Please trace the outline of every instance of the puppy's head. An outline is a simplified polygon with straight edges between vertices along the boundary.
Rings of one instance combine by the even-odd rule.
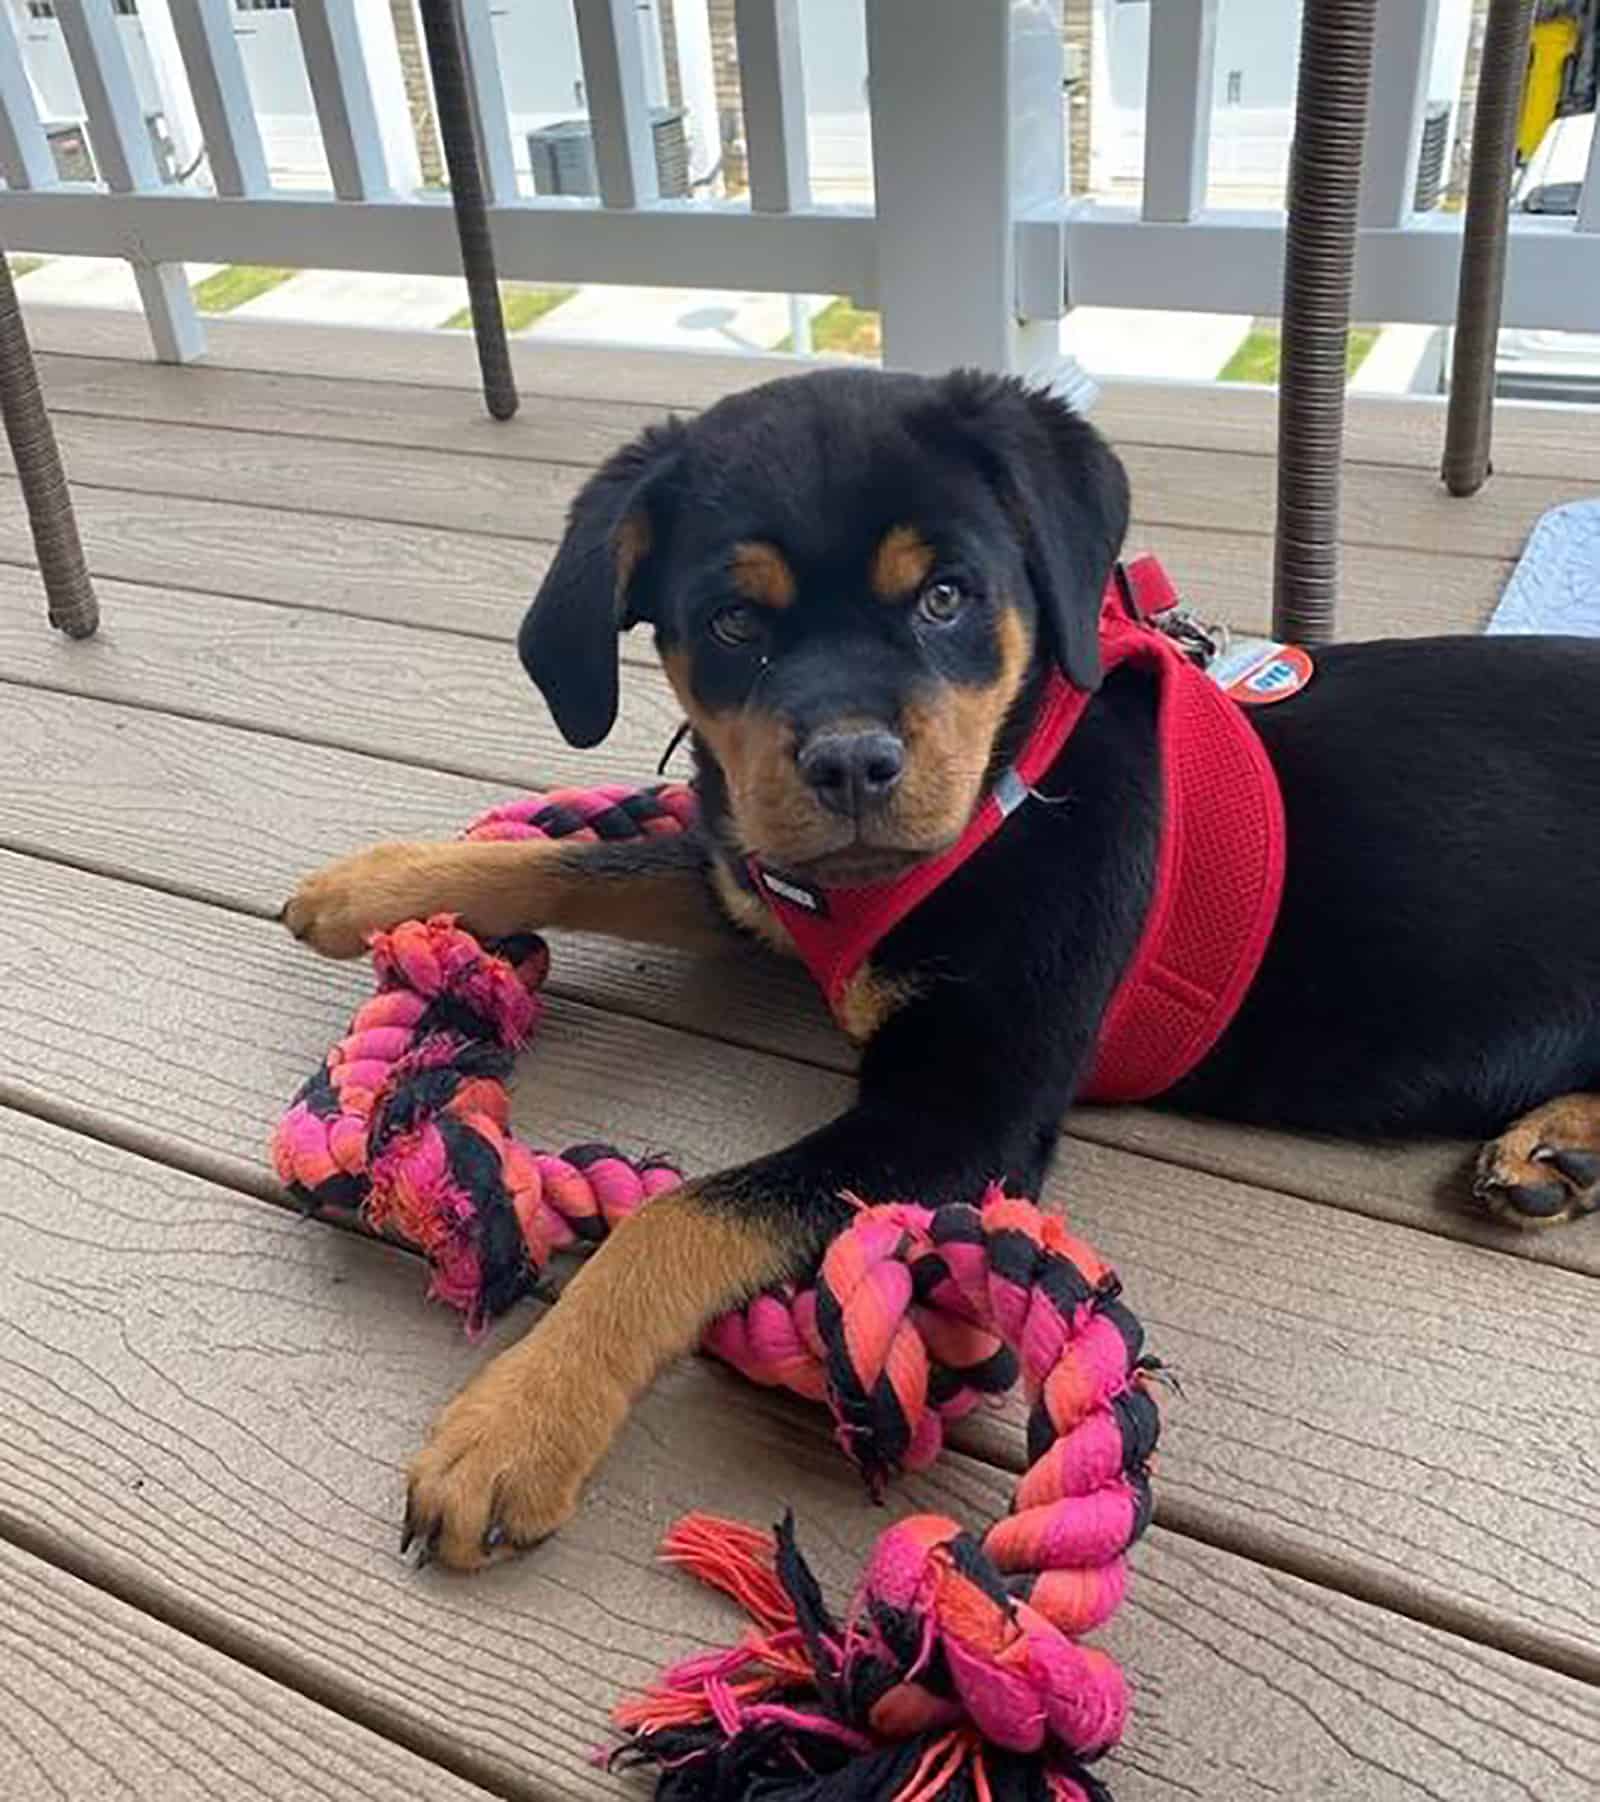
[[[1128,524],[1126,475],[1099,435],[1061,402],[1007,379],[962,372],[941,380],[838,369],[779,381],[724,400],[694,420],[654,428],[607,463],[575,501],[566,538],[522,627],[518,651],[570,743],[591,746],[608,733],[618,708],[617,632],[645,621],[701,746],[721,770],[737,847],[825,882],[870,880],[944,849],[964,830],[1038,672],[1053,659],[1076,686],[1092,690],[1100,681],[1097,630],[1101,593]]]

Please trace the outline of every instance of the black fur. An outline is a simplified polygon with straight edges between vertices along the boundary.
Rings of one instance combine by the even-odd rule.
[[[1096,696],[1038,798],[878,947],[872,967],[916,990],[865,1047],[857,1104],[788,1150],[712,1180],[706,1192],[787,1221],[800,1264],[841,1218],[838,1197],[970,1199],[995,1177],[1036,1193],[1088,1063],[1107,1000],[1136,943],[1149,895],[1159,823],[1153,696],[1147,675],[1121,670],[1102,685],[1094,630],[1101,590],[1128,520],[1122,467],[1089,425],[1007,381],[833,372],[754,389],[623,454],[577,503],[571,535],[522,633],[522,652],[568,736],[591,743],[615,713],[616,572],[605,549],[630,508],[647,512],[651,549],[626,596],[625,614],[651,623],[663,648],[689,655],[696,697],[711,707],[760,706],[796,722],[891,713],[912,692],[991,677],[996,609],[1013,607],[1037,642],[1030,679],[992,753],[998,768],[1024,733],[1049,656]],[[1279,772],[1291,836],[1286,895],[1266,961],[1232,1028],[1169,1102],[1226,1117],[1348,1134],[1494,1133],[1539,1100],[1600,1085],[1600,837],[1591,828],[1600,775],[1600,642],[1502,638],[1382,642],[1324,650],[1305,694],[1249,715]],[[862,589],[871,549],[888,525],[913,521],[988,598],[960,637],[915,644]],[[752,537],[779,544],[800,575],[801,597],[748,658],[706,649],[704,621],[725,600],[728,545]],[[722,858],[737,841],[721,770],[698,743],[707,844]]]

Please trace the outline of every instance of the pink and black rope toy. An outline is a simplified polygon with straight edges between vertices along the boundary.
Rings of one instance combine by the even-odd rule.
[[[828,1610],[787,1519],[771,1537],[739,1523],[691,1514],[669,1532],[662,1554],[741,1602],[754,1624],[734,1648],[683,1662],[614,1712],[624,1738],[613,1763],[655,1767],[662,1802],[1106,1802],[1089,1766],[1121,1738],[1129,1703],[1121,1669],[1083,1638],[1110,1618],[1125,1594],[1128,1553],[1151,1516],[1147,1469],[1160,1427],[1139,1325],[1120,1300],[1116,1275],[1058,1219],[995,1189],[971,1205],[865,1204],[825,1253],[814,1286],[764,1294],[712,1324],[704,1347],[753,1380],[829,1404],[840,1443],[878,1496],[889,1475],[928,1467],[941,1449],[946,1424],[1023,1379],[1031,1400],[1026,1469],[1008,1513],[979,1538],[944,1516],[914,1515],[881,1534],[843,1618]],[[280,1120],[272,1146],[278,1174],[309,1210],[357,1211],[369,1227],[421,1249],[431,1263],[431,1294],[460,1309],[475,1330],[533,1289],[553,1252],[597,1243],[618,1221],[682,1179],[673,1167],[594,1144],[541,1154],[511,1133],[506,1077],[537,1024],[548,953],[532,935],[484,945],[447,916],[374,935],[377,990]],[[683,830],[695,811],[687,788],[562,790],[497,808],[474,823],[468,836],[617,838]]]

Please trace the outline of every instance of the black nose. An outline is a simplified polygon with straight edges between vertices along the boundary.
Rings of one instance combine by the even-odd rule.
[[[904,748],[900,739],[884,729],[859,730],[825,730],[814,735],[799,752],[798,763],[802,775],[826,807],[845,817],[857,817],[866,809],[885,800],[899,782],[904,768]]]

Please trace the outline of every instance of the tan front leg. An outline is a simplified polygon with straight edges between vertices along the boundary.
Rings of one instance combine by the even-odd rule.
[[[590,932],[697,952],[727,947],[730,929],[711,898],[701,853],[692,841],[676,837],[631,842],[574,844],[548,840],[381,844],[337,861],[303,880],[283,910],[283,919],[293,935],[330,957],[358,956],[372,932],[440,913],[456,914],[471,931],[488,938],[551,927]]]
[[[626,1419],[630,1405],[666,1364],[692,1350],[709,1319],[790,1272],[795,1250],[770,1228],[705,1202],[693,1184],[659,1199],[621,1226],[578,1274],[551,1312],[527,1337],[492,1361],[446,1408],[411,1467],[404,1537],[454,1569],[471,1570],[536,1542],[558,1528],[574,1511],[581,1490]]]

